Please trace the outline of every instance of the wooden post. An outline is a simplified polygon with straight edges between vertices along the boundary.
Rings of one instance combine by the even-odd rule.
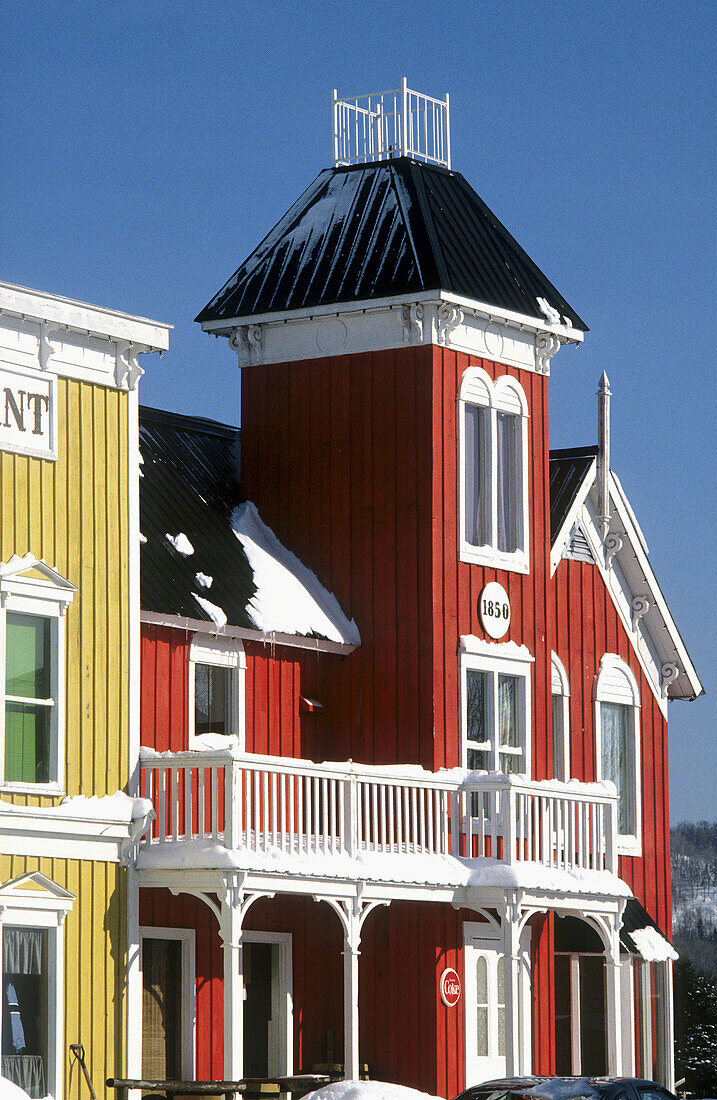
[[[240,908],[222,900],[222,920],[221,933],[223,945],[224,1009],[224,1075],[226,1080],[237,1081],[243,1077],[243,1009],[244,1005],[243,954],[241,939],[242,912]]]
[[[506,903],[502,913],[505,1004],[505,1031],[506,1077],[518,1076],[522,1072],[521,1063],[522,1046],[520,1032],[519,985],[520,950],[520,906],[515,901]]]
[[[606,1000],[608,1060],[607,1071],[610,1076],[620,1076],[622,1072],[622,1038],[621,1015],[620,960],[619,925],[621,917],[611,919],[610,940],[610,948],[605,952],[606,966]]]

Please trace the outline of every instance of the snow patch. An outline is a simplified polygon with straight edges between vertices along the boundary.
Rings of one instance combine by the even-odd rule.
[[[195,573],[195,580],[198,586],[209,589],[211,587],[213,582],[213,577],[205,574],[201,572]]]
[[[365,1098],[374,1098],[374,1100],[440,1100],[436,1097],[408,1087],[377,1081],[342,1081],[325,1086],[309,1094],[304,1100],[365,1100]]]
[[[561,324],[561,318],[558,310],[551,306],[544,297],[538,297],[536,300],[540,310],[550,324],[557,325]]]
[[[678,954],[669,942],[655,929],[650,926],[628,933],[642,958],[648,962],[663,962],[671,959],[675,961],[679,958]]]
[[[150,800],[142,798],[131,798],[123,792],[118,791],[111,795],[103,796],[74,796],[65,798],[58,806],[42,807],[42,816],[112,822],[128,822],[142,818],[153,811],[153,805]],[[0,801],[0,811],[5,811],[27,814],[28,807]]]
[[[334,595],[326,590],[313,572],[303,565],[295,555],[286,549],[273,532],[261,519],[253,502],[246,502],[235,509],[232,518],[232,528],[243,547],[252,570],[256,592],[249,604],[248,609],[257,628],[263,631],[305,636],[318,635],[339,643],[360,645],[360,632],[354,620],[348,620]]]
[[[224,611],[219,607],[208,600],[194,593],[193,597],[214,623],[217,629],[223,628],[227,623],[227,617]]]
[[[194,548],[187,536],[180,532],[175,537],[166,532],[165,538],[176,551],[183,556],[190,556],[194,554]]]
[[[225,735],[214,733],[207,733],[193,736],[191,750],[207,750],[211,751],[235,748],[239,747],[238,738],[234,735]],[[145,756],[144,749],[142,755]]]
[[[143,535],[143,534],[140,530],[139,535],[139,542],[143,544],[147,542],[147,537]]]
[[[0,1100],[30,1100],[29,1095],[19,1086],[4,1077],[0,1077]],[[42,1099],[45,1100],[51,1100],[50,1096]]]

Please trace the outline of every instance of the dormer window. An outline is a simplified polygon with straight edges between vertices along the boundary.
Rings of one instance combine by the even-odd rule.
[[[17,790],[51,793],[60,792],[64,772],[64,614],[76,588],[44,563],[27,554],[0,565],[0,696],[1,700],[0,773],[2,785]]]
[[[460,560],[521,572],[528,572],[527,425],[528,410],[524,390],[513,377],[503,376],[494,382],[484,370],[474,367],[464,373],[459,396],[460,540]]]

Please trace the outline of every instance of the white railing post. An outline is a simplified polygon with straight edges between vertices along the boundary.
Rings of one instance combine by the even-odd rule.
[[[352,858],[358,853],[359,841],[358,843],[359,830],[358,826],[359,798],[358,783],[355,775],[352,774],[342,781],[345,789],[344,810],[345,817],[344,822],[344,835],[347,854]]]
[[[512,865],[517,860],[516,845],[515,818],[516,806],[516,790],[510,782],[501,792],[501,823],[503,839],[503,861]]]
[[[332,108],[333,146],[333,163],[335,167],[340,161],[339,141],[340,117],[340,109],[338,103],[338,94],[337,89],[333,89],[331,98]]]
[[[225,763],[224,773],[224,847],[229,850],[238,847],[239,829],[240,801],[238,797],[238,790],[239,762],[233,758]]]
[[[401,156],[408,156],[409,152],[409,121],[408,98],[407,80],[404,76],[401,83],[401,135],[400,152]]]
[[[595,814],[599,822],[601,818],[605,835],[605,857],[606,869],[614,874],[618,874],[617,843],[618,821],[618,811],[617,798],[612,798],[601,814]]]
[[[449,96],[446,92],[445,103],[445,108],[443,116],[444,120],[444,154],[446,166],[450,171],[451,165],[450,130]]]

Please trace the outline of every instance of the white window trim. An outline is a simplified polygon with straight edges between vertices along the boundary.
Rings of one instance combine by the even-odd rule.
[[[227,742],[232,736],[237,738],[239,748],[243,751],[245,744],[245,691],[246,657],[242,644],[238,640],[197,633],[193,637],[190,647],[188,685],[188,745],[190,749],[195,748],[195,669],[197,664],[229,668],[233,671],[230,681],[230,722],[232,733],[227,736]],[[196,747],[201,748],[201,740]]]
[[[293,966],[292,962],[293,946],[292,933],[243,930],[241,935],[242,943],[268,943],[278,948],[278,957],[276,998],[279,1015],[274,1036],[270,1036],[269,1055],[270,1061],[273,1054],[278,1060],[278,1076],[290,1076],[293,1072]],[[272,1001],[274,993],[272,989]]]
[[[511,641],[503,643],[490,643],[469,634],[460,638],[461,674],[460,678],[462,749],[462,767],[467,768],[467,671],[472,670],[515,676],[523,681],[522,690],[518,695],[519,721],[523,735],[523,752],[524,770],[519,773],[531,778],[531,692],[530,669],[534,659],[527,648]],[[497,708],[494,714],[493,754],[497,760]]]
[[[625,678],[630,691],[633,732],[633,760],[635,780],[635,810],[636,834],[617,834],[618,855],[642,856],[641,801],[640,711],[641,707],[639,687],[633,672],[624,660],[616,654],[606,652],[601,659],[598,673],[595,678],[593,692],[595,735],[595,757],[596,777],[598,781],[602,780],[601,741],[601,702],[612,702],[625,704],[626,700],[622,697],[614,697],[605,689],[603,673],[611,671],[619,671]]]
[[[561,697],[562,729],[562,740],[561,753],[563,764],[563,774],[554,776],[553,778],[566,782],[570,779],[570,708],[569,701],[570,695],[569,680],[564,665],[556,653],[552,651],[551,656],[551,715],[552,713],[552,699],[556,696]]]
[[[63,1020],[63,997],[64,951],[63,922],[75,899],[73,895],[38,872],[22,875],[0,887],[0,933],[4,924],[11,927],[41,928],[48,931],[48,1016],[47,1094],[57,1100],[62,1100],[64,1055]],[[2,958],[0,953],[0,978],[2,975]],[[29,883],[38,889],[28,888]]]
[[[65,633],[64,618],[66,610],[77,590],[75,586],[43,562],[28,554],[21,558],[14,556],[7,564],[0,564],[0,790],[18,793],[64,795],[65,749]],[[8,611],[49,619],[52,625],[51,634],[53,704],[51,714],[51,747],[50,780],[46,783],[5,782],[4,777],[5,725],[6,627],[6,618]],[[31,571],[41,576],[30,577],[25,574]]]
[[[463,374],[458,399],[458,463],[459,557],[461,561],[527,574],[530,568],[529,558],[528,455],[528,405],[523,388],[515,378],[505,375],[493,381],[484,369],[470,366]],[[494,537],[488,545],[476,547],[465,539],[465,406],[470,405],[489,409],[490,421],[491,532],[495,532],[497,525],[497,493],[495,483],[497,475],[497,447],[496,413],[500,411],[515,413],[516,398],[521,407],[519,436],[520,454],[517,461],[521,476],[522,506],[518,507],[517,523],[519,548],[511,554],[497,550]]]
[[[146,926],[139,926],[140,937],[139,988],[143,991],[143,939],[161,939],[178,941],[182,944],[181,955],[181,1015],[180,1026],[181,1072],[184,1080],[193,1080],[194,1076],[196,1038],[195,1030],[196,1020],[196,987],[195,983],[196,963],[195,929],[189,928],[177,928]]]

